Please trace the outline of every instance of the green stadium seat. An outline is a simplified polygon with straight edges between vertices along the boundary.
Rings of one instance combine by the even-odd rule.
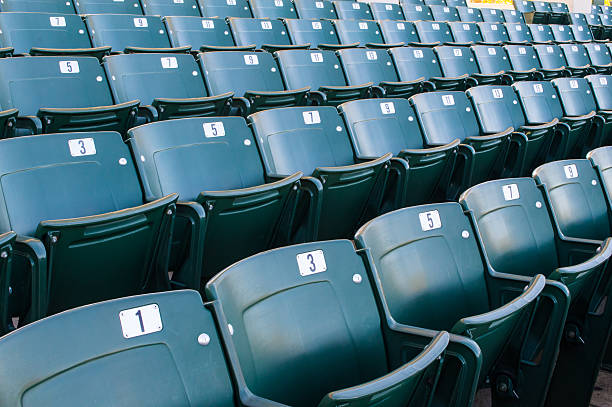
[[[0,215],[2,232],[14,230],[18,235],[20,261],[13,263],[12,282],[11,316],[20,316],[19,325],[71,308],[103,300],[137,294],[150,290],[161,290],[169,288],[167,268],[170,239],[177,195],[171,194],[149,203],[143,203],[142,192],[130,151],[117,132],[78,132],[18,137],[0,141],[0,172],[4,180],[0,190],[5,204]]]
[[[381,21],[386,20],[393,20],[404,21],[404,16],[400,4],[390,3],[373,2],[369,4],[372,15],[372,19]]]
[[[550,2],[546,1],[533,1],[533,5],[535,14],[533,17],[534,24],[552,24],[557,23],[553,18],[553,14]],[[538,16],[541,16],[542,21],[538,21]]]
[[[559,24],[552,25],[548,26],[551,28],[555,42],[560,43],[570,43],[576,41],[573,34],[571,27],[564,25],[557,25]]]
[[[591,66],[591,61],[588,55],[588,52],[583,44],[575,43],[570,44],[560,44],[559,47],[562,51],[568,68],[576,76],[584,76],[588,74],[593,74],[597,73],[597,68]]]
[[[587,51],[589,58],[591,62],[591,66],[597,70],[601,74],[608,74],[612,73],[612,57],[608,48],[604,44],[594,43],[585,43],[584,45]]]
[[[15,247],[16,233],[14,232],[7,232],[0,235],[0,337],[1,337],[13,328],[9,315],[9,297],[12,292],[11,282],[12,266]]]
[[[527,71],[521,71],[513,70],[508,57],[504,48],[500,46],[486,45],[472,45],[471,48],[477,63],[480,72],[486,74],[493,74],[502,72],[505,76],[502,78],[502,82],[507,83],[520,80],[531,80],[540,79],[541,75],[534,69]]]
[[[0,16],[0,47],[12,47],[17,54],[46,55],[68,55],[73,56],[82,55],[95,56],[100,59],[110,51],[110,47],[92,48],[84,22],[78,15],[62,15],[47,13],[18,12],[6,13],[2,12]]]
[[[75,10],[72,0],[3,0],[1,4],[1,10],[4,12],[44,12],[51,13],[74,14]]]
[[[284,20],[290,39],[293,44],[310,44],[311,48],[331,49],[338,48],[339,41],[334,27],[330,20],[288,19]]]
[[[447,0],[446,2],[447,6],[456,7],[460,7],[458,6],[464,7],[468,6],[466,0]]]
[[[85,21],[89,31],[91,40],[94,47],[111,46],[113,52],[124,52],[128,53],[141,52],[172,52],[183,53],[188,52],[190,48],[171,48],[164,24],[159,16],[144,16],[121,14],[93,14],[84,16]]]
[[[288,243],[287,237],[301,172],[266,185],[262,163],[252,134],[242,117],[218,117],[213,118],[193,118],[154,123],[132,129],[129,133],[129,143],[136,157],[142,157],[137,163],[146,201],[154,201],[173,191],[179,194],[178,210],[174,237],[175,241],[174,252],[188,251],[186,257],[178,259],[178,276],[172,276],[177,285],[192,288],[203,288],[205,283],[218,272],[236,261],[261,251]],[[235,228],[239,228],[243,231],[237,237]],[[193,280],[183,280],[182,275],[189,278],[200,277]]]
[[[461,21],[466,22],[480,22],[484,21],[480,9],[464,6],[456,6]]]
[[[203,49],[234,49],[235,45],[228,25],[225,19],[221,18],[209,18],[182,16],[172,16],[163,18],[169,36],[171,47],[189,47],[194,50]]]
[[[449,26],[446,22],[430,21],[415,21],[414,23],[421,43],[432,45],[439,45],[454,42]]]
[[[528,27],[525,23],[506,23],[505,25],[508,35],[511,44],[512,43],[520,44],[523,43],[527,44],[533,42],[533,38],[530,31]]]
[[[430,8],[434,21],[454,22],[461,21],[457,10],[455,7],[449,7],[445,5],[431,5]]]
[[[473,187],[463,194],[460,201],[477,228],[491,270],[497,273],[531,276],[543,273],[548,279],[560,281],[570,290],[571,302],[558,358],[548,395],[548,405],[588,405],[612,321],[612,305],[608,303],[603,307],[602,299],[609,296],[609,278],[602,288],[600,282],[607,273],[607,266],[612,250],[612,239],[608,238],[603,243],[563,237],[550,216],[545,194],[532,178],[513,178],[487,182]]]
[[[231,104],[232,92],[215,95],[209,95],[207,91],[198,66],[193,57],[188,54],[164,54],[140,53],[108,56],[104,59],[103,65],[110,82],[111,91],[115,100],[121,103],[133,100],[141,100],[139,123],[195,116],[214,116],[228,113]]]
[[[338,19],[347,20],[373,20],[374,18],[367,3],[352,1],[334,0],[332,2],[334,6],[336,13]]]
[[[199,2],[201,14],[204,17],[212,17],[227,18],[231,17],[250,18],[252,16],[248,0],[208,0]]]
[[[604,35],[604,29],[600,18],[598,14],[594,13],[590,14],[585,14],[586,19],[591,30],[596,40],[602,40]]]
[[[137,0],[118,1],[112,0],[78,0],[74,2],[77,13],[81,15],[90,14],[142,14],[142,9],[139,1]]]
[[[521,0],[514,3],[515,9],[519,12],[523,14],[527,13],[531,13],[531,19],[533,23],[538,24],[547,24],[550,16],[550,11],[544,11],[536,10],[535,1],[527,0]]]
[[[429,7],[423,4],[411,4],[402,2],[401,5],[405,20],[413,22],[423,20],[433,20],[433,18]]]
[[[294,0],[294,4],[299,18],[302,19],[336,19],[338,18],[334,8],[333,3],[329,0]]]
[[[391,162],[388,191],[383,202],[385,209],[393,209],[411,205],[432,202],[439,198],[446,196],[446,186],[453,168],[459,144],[459,140],[454,140],[445,145],[431,147],[426,144],[414,112],[407,99],[370,99],[353,101],[341,104],[338,109],[344,119],[358,160],[368,160],[391,152],[394,156]]]
[[[302,244],[264,252],[234,264],[215,277],[206,287],[206,297],[213,301],[222,324],[220,331],[230,356],[230,365],[235,377],[239,377],[237,384],[237,394],[242,405],[311,406],[389,406],[420,405],[430,397],[440,371],[449,337],[446,332],[434,333],[418,330],[394,335],[394,341],[384,339],[376,303],[364,265],[351,242],[346,239]],[[470,347],[472,357],[476,351]]]
[[[233,18],[229,18],[229,23],[236,45],[240,47],[253,46],[258,49],[264,49],[272,51],[277,49],[306,48],[311,44],[305,44],[296,46],[292,46],[284,25],[282,21],[276,19],[258,18]]]
[[[547,283],[543,274],[528,278],[491,273],[481,252],[475,232],[458,203],[443,203],[405,208],[381,216],[369,222],[358,231],[355,238],[358,249],[364,250],[386,321],[399,328],[416,327],[434,331],[446,330],[451,334],[447,354],[452,354],[455,346],[464,347],[469,340],[475,341],[480,349],[482,363],[478,383],[481,387],[488,387],[484,382],[490,378],[493,401],[518,398],[528,405],[543,405],[547,386],[553,371],[570,299],[566,288],[558,282]],[[449,394],[436,394],[435,405],[455,405],[459,397],[468,395],[466,387],[454,389],[445,382],[467,372],[471,376],[469,359],[457,366],[451,363],[443,369],[439,387],[450,388]],[[538,302],[554,302],[552,307],[537,307]],[[529,327],[529,319],[536,321]],[[500,383],[506,383],[505,392]]]
[[[276,62],[272,54],[264,52],[228,51],[220,51],[216,52],[207,52],[199,54],[199,63],[209,92],[214,95],[222,95],[230,92],[234,93],[234,105],[238,107],[239,113],[245,116],[253,112],[269,108],[289,106],[304,105],[308,102],[308,93],[310,89],[306,87],[286,90]]]
[[[97,404],[124,407],[137,405],[164,406],[178,405],[195,407],[208,404],[221,407],[234,406],[232,384],[211,310],[204,306],[198,292],[185,290],[176,292],[142,295],[103,302],[68,311],[34,323],[0,339],[0,354],[4,362],[0,368],[0,404],[21,407],[25,406],[72,407]],[[203,383],[202,374],[211,375]],[[42,358],[43,353],[54,356]]]
[[[555,40],[551,27],[547,24],[528,24],[529,29],[532,35],[533,41],[535,43],[553,43]]]
[[[387,44],[396,44],[403,43],[407,45],[412,43],[416,43],[420,42],[416,29],[413,22],[398,20],[379,20],[378,24],[380,28],[384,42]]]
[[[569,19],[569,9],[566,3],[560,2],[549,2],[552,12],[551,18],[550,20],[550,24],[567,24],[567,20]],[[537,10],[537,4],[536,7]]]
[[[298,210],[304,212],[303,220],[294,234],[296,242],[305,239],[318,240],[322,239],[351,236],[360,225],[370,218],[376,215],[379,209],[391,154],[387,154],[371,161],[359,162],[355,160],[349,137],[342,121],[335,108],[329,106],[323,107],[310,106],[266,110],[250,115],[248,119],[254,132],[268,178],[276,179],[300,171],[306,175],[302,179],[302,191]]]
[[[178,1],[170,0],[140,0],[144,14],[145,15],[172,16],[194,16],[199,17],[200,13],[197,0],[182,0]]]
[[[506,23],[525,23],[525,20],[523,14],[514,10],[501,10],[502,14],[503,12],[504,19]]]
[[[570,17],[571,23],[572,24],[581,24],[588,25],[588,22],[586,17],[585,14],[581,13],[571,13]]]
[[[336,30],[340,44],[348,45],[352,46],[356,44],[360,46],[366,46],[383,44],[384,42],[380,29],[376,21],[368,20],[331,20]]]
[[[442,71],[445,77],[459,77],[466,74],[470,77],[467,80],[467,86],[473,86],[477,84],[501,84],[510,79],[502,73],[498,72],[490,73],[483,73],[480,71],[471,48],[467,47],[462,47],[447,45],[433,47],[436,54]]]
[[[483,41],[479,28],[474,22],[469,23],[463,22],[450,22],[449,25],[455,42],[462,44],[474,44]]]
[[[535,50],[533,46],[529,45],[522,45],[511,44],[503,46],[505,49],[514,70],[523,71],[535,70],[539,72],[543,75],[543,79],[547,79],[547,80],[559,77],[569,76],[570,72],[564,67],[553,68],[551,67],[544,67],[541,65]],[[557,58],[561,58],[563,57],[561,49],[557,49],[558,53]],[[547,47],[550,45],[543,45],[543,47]]]
[[[254,18],[282,19],[293,18],[298,18],[293,2],[289,0],[251,0],[249,1]]]
[[[595,99],[598,115],[604,118],[606,124],[604,127],[604,133],[602,141],[602,145],[612,145],[612,129],[610,129],[610,123],[612,123],[612,90],[609,84],[612,84],[612,76],[608,75],[601,75],[589,75],[584,78],[588,81]]]
[[[584,24],[578,24],[570,25],[572,32],[576,42],[588,43],[596,41],[591,31],[586,23]]]
[[[93,57],[80,57],[51,56],[45,57],[0,58],[0,105],[2,109],[19,109],[20,117],[16,123],[21,133],[34,134],[58,132],[101,130],[112,130],[124,133],[132,124],[136,116],[139,101],[131,101],[115,105],[103,70],[98,60]]]
[[[503,23],[495,22],[482,22],[478,24],[484,42],[490,44],[501,44],[505,43],[510,42],[510,38],[506,28]]]
[[[482,11],[483,21],[486,23],[504,23],[505,19],[504,14],[501,9],[489,8],[483,8]]]

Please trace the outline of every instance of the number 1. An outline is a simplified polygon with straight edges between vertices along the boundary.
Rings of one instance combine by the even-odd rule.
[[[144,324],[142,317],[141,310],[140,310],[136,312],[136,316],[138,316],[141,330],[143,332],[145,331]]]

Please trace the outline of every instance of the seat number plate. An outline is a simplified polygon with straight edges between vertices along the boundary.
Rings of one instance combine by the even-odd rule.
[[[267,30],[273,29],[272,28],[272,23],[269,21],[262,21],[261,24],[262,29]]]
[[[577,168],[575,164],[569,164],[571,165],[566,165],[563,167],[565,174],[566,178],[569,179],[577,178],[578,177],[578,173]]]
[[[316,124],[321,123],[319,112],[315,110],[316,111],[306,111],[302,113],[305,125],[306,124]]]
[[[387,114],[394,114],[395,112],[394,103],[392,102],[383,102],[385,103],[380,103],[380,106],[382,114],[386,115]]]
[[[413,54],[415,58],[419,58],[417,59],[423,58],[423,51],[421,50],[413,50]]]
[[[377,55],[375,51],[366,51],[366,56],[368,60],[377,60]]]
[[[323,62],[323,58],[322,53],[315,52],[310,54],[311,58],[311,61],[314,63],[318,63]]]
[[[463,56],[462,55],[462,50],[457,48],[454,48],[453,51],[454,56],[459,57]]]
[[[442,97],[442,101],[445,106],[450,106],[455,104],[453,95],[443,95]]]
[[[607,85],[607,78],[603,77],[600,77],[599,80],[601,85]]]
[[[95,143],[93,138],[84,138],[82,139],[74,139],[68,140],[69,149],[71,156],[76,157],[81,156],[96,155],[96,150]]]
[[[405,30],[405,24],[403,23],[398,23],[396,24],[397,30]]]
[[[306,276],[318,273],[325,272],[327,268],[326,265],[324,254],[322,250],[317,250],[313,251],[299,254],[296,257],[300,275],[302,276]]]
[[[162,57],[161,59],[160,57],[162,68],[165,69],[177,69],[178,67],[178,62],[176,58],[177,57]]]
[[[250,54],[248,55],[244,55],[244,60],[246,65],[257,65],[259,64],[258,60],[258,56],[254,54]]]
[[[60,17],[50,17],[50,25],[53,27],[65,27],[66,25],[65,17]]]
[[[210,138],[218,137],[222,137],[225,136],[225,132],[223,122],[213,122],[209,123],[204,123],[203,126],[205,137]]]
[[[570,88],[575,89],[579,88],[578,87],[578,83],[577,80],[571,80],[569,81],[570,87]]]
[[[202,25],[204,29],[214,29],[214,21],[210,20],[202,20]]]
[[[503,194],[506,201],[515,200],[520,198],[519,190],[517,184],[510,184],[502,186],[502,190]]]
[[[365,22],[359,22],[359,24],[358,25],[361,30],[367,30],[368,28],[368,24]]]
[[[503,97],[503,90],[499,88],[493,88],[492,91],[493,98],[498,99],[504,98]]]
[[[419,213],[419,218],[422,230],[425,231],[441,228],[441,220],[439,214],[440,213],[436,210],[431,211]]]
[[[80,71],[78,61],[59,61],[59,66],[61,74],[62,73],[79,73]]]
[[[120,311],[119,317],[124,337],[128,339],[161,331],[163,327],[158,305],[156,303],[144,306]]]
[[[322,25],[321,22],[313,21],[312,24],[312,28],[316,30],[320,30],[322,29]]]
[[[543,89],[542,84],[537,84],[537,83],[533,85],[534,92],[537,93],[542,93],[543,91]]]
[[[148,27],[148,22],[146,18],[135,18],[133,19],[134,23],[134,26],[137,27],[141,28]]]

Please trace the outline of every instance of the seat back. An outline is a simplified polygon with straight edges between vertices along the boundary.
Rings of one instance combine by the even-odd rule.
[[[575,25],[577,24],[580,25],[588,25],[588,22],[586,17],[585,14],[581,13],[571,13],[570,15],[571,23]]]
[[[75,12],[74,6],[72,0],[59,1],[55,0],[3,0],[1,6],[2,12],[44,12],[49,13],[72,14]]]
[[[537,12],[550,13],[552,12],[551,3],[549,2],[537,1],[533,1],[536,13]]]
[[[546,24],[528,24],[530,31],[535,42],[553,42],[555,39],[552,30],[550,26]]]
[[[612,63],[612,58],[610,54],[608,47],[602,44],[594,43],[588,43],[584,45],[587,51],[590,60],[593,65],[599,65],[603,66]]]
[[[473,45],[471,48],[476,60],[480,72],[486,74],[493,74],[511,70],[511,66],[505,51],[503,47],[499,46],[477,45]]]
[[[451,35],[450,28],[447,23],[443,22],[431,21],[416,21],[415,24],[421,42],[428,43],[438,43],[442,44],[448,42],[453,42],[452,33]]]
[[[589,159],[598,172],[605,192],[609,195],[609,191],[612,191],[612,147],[608,146],[603,146],[590,151],[587,155],[587,159]]]
[[[505,25],[507,30],[510,41],[515,42],[525,42],[529,43],[533,42],[533,38],[530,31],[528,27],[525,23],[506,23]]]
[[[294,5],[296,9],[299,19],[336,19],[338,18],[334,8],[333,3],[329,0],[294,0]]]
[[[255,395],[293,406],[314,406],[329,392],[372,380],[388,372],[380,319],[364,265],[349,240],[336,240],[303,244],[267,251],[238,262],[213,278],[206,286],[206,297],[218,301],[233,334],[230,338],[247,386]],[[303,385],[303,377],[310,377],[308,386]]]
[[[593,112],[597,110],[595,99],[592,93],[591,88],[587,80],[583,78],[556,78],[551,81],[559,96],[563,110],[563,115],[571,117],[580,116]]]
[[[589,75],[585,77],[589,83],[596,101],[598,111],[607,110],[612,110],[612,90],[609,85],[612,84],[612,75]]]
[[[329,20],[288,19],[285,22],[292,44],[311,44],[312,48],[318,47],[321,44],[338,44],[339,42],[335,28]]]
[[[534,48],[530,45],[505,45],[504,48],[508,56],[513,69],[521,71],[527,71],[531,69],[540,69],[541,67]]]
[[[567,4],[560,2],[549,2],[550,4],[551,10],[556,13],[569,13],[569,9],[567,5]]]
[[[144,14],[147,15],[172,16],[192,16],[199,17],[200,13],[197,0],[181,0],[180,2],[176,2],[167,0],[140,0]]]
[[[471,49],[467,47],[445,46],[436,46],[434,50],[439,60],[442,71],[446,77],[456,77],[467,74],[469,75],[479,72],[478,67]]]
[[[226,18],[233,17],[248,18],[252,17],[251,11],[247,0],[207,0],[205,1],[199,1],[201,15],[204,17],[213,17]]]
[[[594,39],[593,35],[591,31],[586,23],[576,24],[570,25],[570,29],[572,30],[572,34],[575,40],[581,42],[592,42]]]
[[[465,7],[467,6],[467,4],[466,0],[447,0],[446,3],[447,5],[452,7],[456,7],[460,6]]]
[[[566,25],[551,24],[550,26],[555,41],[560,42],[571,42],[575,40],[571,27],[569,27]]]
[[[414,4],[402,3],[401,6],[403,11],[404,17],[407,21],[431,20],[433,19],[430,8],[423,4]]]
[[[488,43],[500,43],[509,42],[510,40],[508,33],[504,24],[502,23],[497,23],[483,22],[478,24],[484,41]]]
[[[293,2],[288,0],[250,0],[251,10],[255,18],[283,19],[286,18],[298,18]]]
[[[0,47],[13,47],[15,53],[29,53],[32,47],[61,49],[78,48],[90,48],[91,45],[84,22],[78,15],[63,15],[47,13],[41,13],[1,12],[0,17]]]
[[[522,13],[518,12],[515,10],[501,10],[503,14],[506,23],[520,23],[525,24],[525,20]]]
[[[456,6],[461,21],[468,22],[480,22],[484,21],[482,14],[480,10],[481,9],[464,6]]]
[[[215,95],[233,91],[236,96],[243,96],[248,90],[261,91],[277,91],[284,90],[283,82],[272,54],[265,52],[222,51],[218,52],[208,52],[200,54],[199,61],[202,72],[206,72],[205,81],[210,92]]]
[[[391,3],[385,3],[373,2],[369,4],[372,15],[372,19],[379,20],[404,20],[404,16],[401,8],[399,4]]]
[[[462,43],[474,43],[482,41],[482,37],[480,33],[480,29],[476,23],[456,22],[450,22],[449,25],[455,42]]]
[[[612,14],[612,7],[605,5],[599,5],[598,7],[599,11],[598,12],[602,14]]]
[[[564,67],[567,65],[562,49],[558,45],[552,44],[537,44],[533,46],[533,47],[537,55],[542,68],[548,69],[552,69]]]
[[[374,49],[348,48],[337,51],[346,77],[348,85],[359,85],[371,82],[378,84],[385,81],[390,82],[396,82],[399,80],[390,56],[385,49]]]
[[[202,45],[213,46],[233,46],[234,42],[228,25],[225,19],[219,18],[185,17],[187,16],[172,16],[163,18],[164,20],[170,40],[171,46],[176,47],[180,47],[189,46],[195,50],[199,49]]]
[[[30,58],[0,58],[0,105],[3,110],[14,108],[19,109],[21,115],[36,116],[40,108],[72,108],[102,106],[112,105],[113,101],[105,74],[98,60],[92,57],[35,57]]]
[[[517,93],[527,120],[527,124],[538,124],[547,123],[557,118],[563,117],[563,110],[558,98],[557,93],[551,83],[547,81],[530,81],[528,82],[517,82],[512,85]]]
[[[112,0],[80,0],[74,3],[77,13],[81,15],[88,14],[142,14],[141,3],[137,0],[132,0],[120,2]]]
[[[156,16],[142,16],[122,14],[97,14],[85,16],[85,21],[89,31],[92,43],[95,47],[104,46],[111,46],[113,51],[123,52],[126,47],[161,48],[170,48],[170,43],[164,26],[160,17]]]
[[[580,44],[563,44],[559,45],[562,51],[568,67],[583,67],[587,66],[591,64],[588,54],[584,45]]]
[[[362,46],[372,43],[375,44],[379,44],[383,43],[383,39],[376,21],[362,20],[332,20],[334,26],[335,26],[338,37],[341,44],[349,44],[358,43]]]
[[[534,2],[526,0],[523,0],[515,2],[514,6],[515,6],[516,10],[522,13],[533,12],[535,12],[535,9]]]
[[[372,14],[369,7],[367,3],[339,0],[332,1],[336,12],[338,19],[349,20],[373,20]]]
[[[430,8],[434,20],[437,21],[453,22],[460,21],[460,18],[457,9],[453,7],[442,5],[431,5]]]
[[[608,205],[597,174],[591,163],[588,159],[577,159],[556,161],[544,164],[535,169],[533,175],[538,184],[542,184],[547,192],[554,217],[562,232],[565,236],[577,238],[600,240],[604,240],[611,235],[611,230],[608,211]]]
[[[138,53],[134,54],[115,55],[107,57],[103,60],[103,65],[108,77],[111,78],[110,84],[114,99],[119,103],[135,100],[140,100],[142,105],[151,105],[156,98],[194,98],[208,96],[199,68],[191,55],[187,54],[172,54]]]
[[[200,296],[196,291],[185,290],[136,296],[103,302],[71,310],[31,324],[0,339],[0,353],[4,362],[0,368],[0,404],[15,406],[60,406],[73,407],[87,405],[94,400],[100,404],[122,407],[145,404],[194,406],[211,403],[216,406],[233,407],[233,391],[219,336],[211,312],[203,306]],[[201,374],[202,370],[211,375],[203,386]],[[53,358],[41,358],[40,353],[53,354]],[[124,388],[120,395],[108,388]]]
[[[611,26],[612,26],[612,16],[611,16],[607,14],[599,14],[599,17],[601,21],[601,24],[606,27]]]
[[[460,202],[466,210],[470,211],[478,228],[478,232],[484,245],[484,251],[493,269],[497,272],[530,276],[540,274],[549,275],[558,265],[553,226],[546,208],[544,197],[532,178],[511,178],[485,182],[470,188],[461,195]]]
[[[313,90],[317,90],[322,86],[343,86],[347,85],[338,57],[333,51],[319,50],[282,50],[275,53],[283,80],[288,89],[299,89],[305,87],[309,87]]]
[[[229,19],[229,23],[236,45],[240,46],[255,45],[259,50],[264,44],[271,45],[290,45],[289,37],[286,32],[286,28],[281,21],[276,19],[256,18],[235,18],[233,17]]]
[[[420,78],[429,79],[433,77],[439,77],[443,75],[437,57],[432,48],[420,47],[398,47],[390,49],[390,54],[396,67],[400,81],[413,81]]]
[[[480,135],[478,124],[471,105],[464,92],[456,91],[449,92],[434,92],[418,94],[413,96],[409,99],[413,107],[422,129],[426,145],[430,146],[443,145],[447,144],[456,139],[463,140],[468,137],[476,136]]]
[[[586,14],[585,16],[589,25],[592,26],[600,26],[602,23],[600,18],[598,14],[596,13],[592,13],[590,14]]]
[[[414,23],[408,21],[390,20],[379,20],[378,24],[381,30],[384,42],[388,44],[395,44],[403,42],[404,44],[408,44],[412,42],[419,42],[419,38]]]
[[[517,96],[513,88],[509,86],[482,85],[471,88],[466,91],[467,96],[471,101],[480,124],[481,129],[484,134],[493,134],[504,131],[510,127],[517,129],[525,125],[525,117]]]
[[[504,23],[505,21],[504,14],[501,9],[487,8],[482,10],[483,20],[484,22],[493,23]]]
[[[398,98],[382,99],[364,99],[344,103],[337,107],[345,120],[357,157],[378,157],[390,152],[396,155],[403,149],[422,149],[424,145],[420,129],[413,110],[408,100]]]

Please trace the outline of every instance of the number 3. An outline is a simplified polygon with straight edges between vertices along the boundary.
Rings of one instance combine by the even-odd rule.
[[[86,150],[83,139],[78,141],[80,148],[79,152],[82,154],[85,154],[86,152]]]
[[[310,271],[314,272],[315,270],[316,272],[316,266],[314,262],[314,259],[312,254],[308,254],[307,257],[307,258],[310,262],[311,266],[310,267]]]

